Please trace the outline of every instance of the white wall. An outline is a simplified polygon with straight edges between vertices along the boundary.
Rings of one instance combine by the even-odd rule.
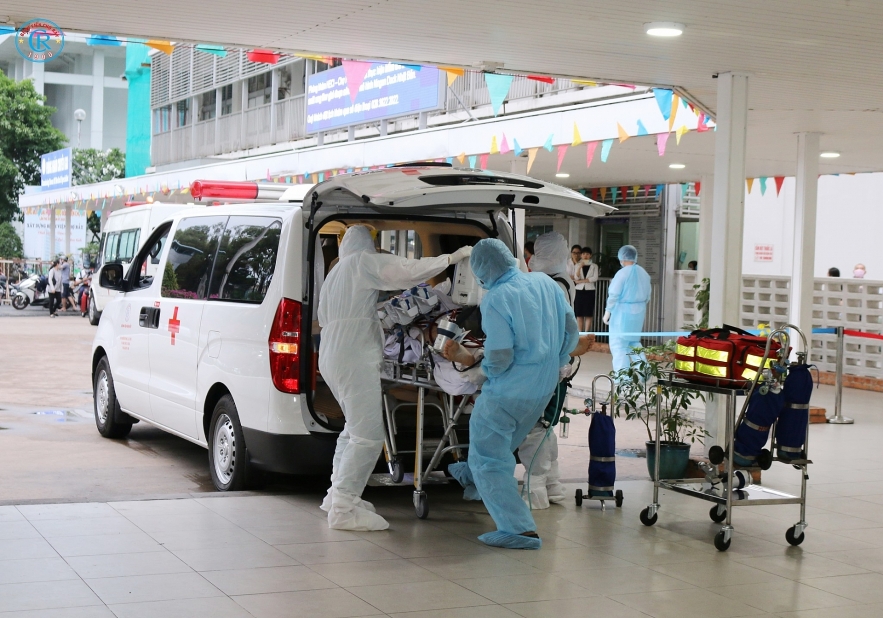
[[[865,263],[870,279],[883,279],[883,173],[835,176],[826,175],[819,178],[816,241],[816,253],[814,271],[816,277],[826,276],[829,267],[838,267],[843,277],[851,277],[854,265],[860,262]],[[785,178],[781,192],[777,197],[773,177],[768,180],[765,195],[761,195],[758,179],[754,181],[751,193],[746,193],[743,262],[743,273],[748,274],[790,276],[792,267],[795,178]],[[773,262],[755,262],[755,245],[773,245]]]

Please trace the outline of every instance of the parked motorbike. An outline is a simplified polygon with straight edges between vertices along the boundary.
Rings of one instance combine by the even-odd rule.
[[[18,290],[12,299],[12,304],[15,309],[22,310],[31,305],[39,307],[48,307],[50,298],[46,290],[48,281],[45,275],[41,275],[33,274],[19,283]]]

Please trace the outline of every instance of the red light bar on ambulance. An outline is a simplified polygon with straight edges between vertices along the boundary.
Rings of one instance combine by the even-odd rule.
[[[277,200],[281,198],[290,185],[271,183],[261,183],[250,181],[217,181],[199,180],[191,183],[190,190],[192,196],[198,200],[209,198],[232,200],[245,200],[268,199]]]

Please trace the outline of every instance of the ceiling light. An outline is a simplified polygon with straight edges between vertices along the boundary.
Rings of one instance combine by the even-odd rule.
[[[653,22],[644,24],[646,34],[659,37],[676,37],[682,35],[686,25],[673,22]]]
[[[833,159],[834,158],[838,158],[841,156],[839,152],[833,151],[828,151],[820,153],[820,157]]]
[[[567,173],[557,173],[556,176],[558,178],[569,178],[571,174]]]
[[[677,163],[673,163],[669,165],[670,170],[671,169],[678,169],[676,170],[684,169],[686,166],[683,164]]]

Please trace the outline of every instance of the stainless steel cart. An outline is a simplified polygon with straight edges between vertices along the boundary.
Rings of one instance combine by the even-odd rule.
[[[428,500],[424,487],[430,474],[434,472],[445,454],[451,453],[455,460],[461,460],[463,450],[468,449],[468,444],[459,441],[456,429],[459,419],[470,407],[478,393],[471,395],[463,395],[458,402],[456,397],[448,394],[436,383],[432,376],[433,368],[429,360],[420,360],[415,363],[400,363],[386,358],[383,362],[382,382],[384,389],[383,399],[385,427],[384,450],[391,477],[397,484],[404,479],[404,470],[400,456],[413,453],[415,460],[413,501],[417,517],[424,519],[429,515]],[[404,407],[415,407],[416,417],[416,437],[414,450],[400,450],[396,439],[398,432],[396,418]],[[424,436],[425,413],[428,407],[439,411],[444,431],[442,437],[436,441],[428,442]],[[395,386],[410,386],[416,388],[417,401],[394,404],[390,401],[389,389]],[[428,446],[435,444],[435,448],[429,461],[424,468],[423,463]],[[438,394],[438,402],[426,402],[426,391]]]
[[[808,466],[812,461],[808,459],[809,423],[807,429],[804,445],[804,459],[784,459],[776,456],[775,423],[771,428],[771,448],[760,457],[761,465],[753,468],[743,467],[738,468],[748,471],[767,469],[775,462],[791,465],[801,473],[801,488],[799,497],[754,484],[742,489],[731,489],[734,467],[734,447],[735,431],[745,413],[744,405],[738,419],[736,413],[736,399],[741,396],[748,397],[757,385],[761,371],[749,388],[740,388],[722,384],[712,385],[687,382],[670,375],[657,384],[657,395],[661,395],[662,386],[687,389],[697,392],[722,396],[725,402],[726,414],[724,448],[714,447],[718,454],[710,453],[710,459],[714,465],[724,463],[724,472],[716,479],[659,479],[661,428],[661,397],[657,396],[656,433],[655,447],[657,455],[655,460],[653,502],[640,512],[640,520],[646,527],[656,524],[660,507],[658,490],[665,489],[714,503],[709,514],[713,521],[724,524],[714,538],[715,547],[720,551],[726,551],[730,546],[734,530],[732,523],[733,507],[796,504],[800,506],[800,517],[798,522],[786,531],[786,541],[792,545],[799,545],[804,539]],[[769,341],[784,333],[787,339],[787,327],[795,330],[803,338],[804,354],[807,350],[805,335],[796,327],[790,324],[783,328],[772,331],[761,367],[765,366],[769,353]],[[782,349],[788,350],[787,340]]]

